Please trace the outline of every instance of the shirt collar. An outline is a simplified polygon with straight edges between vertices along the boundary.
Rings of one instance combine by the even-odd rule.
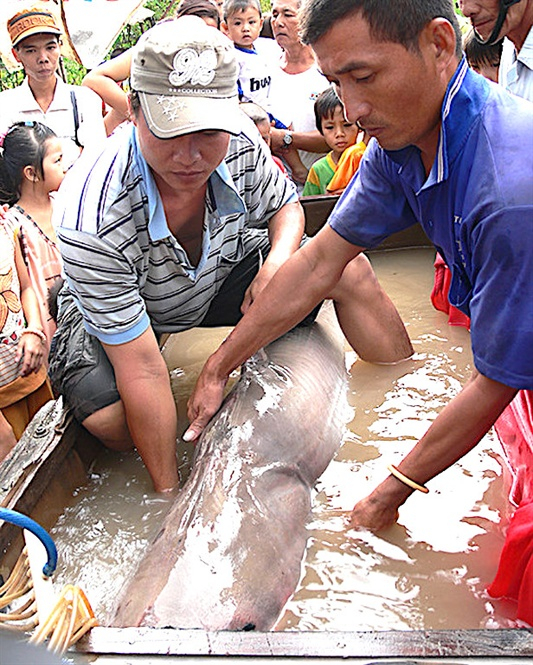
[[[132,124],[130,139],[135,162],[138,166],[141,175],[145,184],[148,201],[148,231],[152,241],[160,240],[171,235],[168,227],[162,201],[154,178],[150,168],[141,152],[138,142],[136,128]],[[217,219],[236,213],[242,214],[246,212],[246,207],[236,188],[226,163],[224,160],[209,178],[210,189],[213,199],[214,214]]]
[[[244,47],[236,44],[234,44],[235,49],[245,53],[250,53],[257,54],[257,52],[254,45],[253,45],[249,48]]]
[[[478,121],[490,89],[489,85],[483,77],[472,72],[469,68],[464,55],[447,87],[441,110],[441,123],[437,151],[433,167],[423,187],[428,187],[442,182],[448,178],[450,166],[460,154],[473,124]],[[386,151],[391,158],[401,166],[400,171],[413,159],[414,153],[419,154],[418,149],[412,145],[402,150],[396,151]]]

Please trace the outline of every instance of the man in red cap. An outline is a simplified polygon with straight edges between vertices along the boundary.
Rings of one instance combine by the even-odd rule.
[[[63,140],[64,162],[67,166],[71,164],[85,145],[96,145],[105,139],[106,134],[102,114],[102,102],[94,92],[84,87],[66,84],[56,73],[60,54],[60,40],[61,30],[52,12],[42,5],[36,5],[18,11],[6,24],[12,44],[14,57],[23,67],[27,77],[20,86],[0,93],[0,132],[5,132],[15,121],[36,120],[48,126]]]

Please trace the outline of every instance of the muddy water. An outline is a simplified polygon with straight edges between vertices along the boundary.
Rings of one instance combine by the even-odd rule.
[[[508,482],[495,437],[491,432],[474,451],[429,484],[429,495],[415,494],[401,510],[398,524],[378,536],[365,531],[346,530],[345,513],[386,475],[387,463],[398,463],[469,376],[471,361],[468,331],[448,326],[445,316],[434,311],[428,301],[432,283],[433,251],[417,249],[372,256],[380,280],[396,304],[409,330],[416,353],[411,361],[396,367],[378,367],[361,362],[347,347],[346,361],[350,376],[350,397],[355,416],[348,428],[342,448],[317,485],[314,510],[309,527],[309,549],[302,567],[302,583],[280,618],[277,629],[332,630],[467,628],[509,626],[512,609],[487,597],[484,589],[494,576],[508,513],[506,498]],[[83,587],[103,624],[123,583],[155,533],[169,503],[152,492],[148,476],[136,456],[105,453],[94,468],[90,484],[78,492],[52,532],[61,553],[57,583],[77,583]],[[182,350],[181,367],[173,372],[180,423],[184,429],[185,400],[206,354],[220,342],[228,330],[184,334],[171,340]],[[181,469],[185,479],[192,452],[183,446]]]

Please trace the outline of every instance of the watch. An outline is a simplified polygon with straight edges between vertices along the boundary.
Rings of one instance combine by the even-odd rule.
[[[291,145],[293,141],[293,137],[291,133],[292,132],[287,131],[284,135],[283,138],[284,147],[285,146],[287,147]]]

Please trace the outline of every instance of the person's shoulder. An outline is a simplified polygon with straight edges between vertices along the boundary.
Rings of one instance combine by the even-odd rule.
[[[83,102],[102,105],[102,100],[98,94],[88,87],[79,85],[71,84],[66,84],[68,89],[69,93],[74,93],[76,100],[80,100]]]
[[[282,49],[274,39],[266,37],[258,37],[254,44],[254,46],[258,54],[268,59],[272,66],[277,66],[282,53]]]
[[[531,126],[533,119],[533,101],[524,98],[514,94],[506,90],[501,86],[496,84],[489,84],[489,93],[484,111],[484,120],[489,126],[489,130],[492,123],[498,124],[502,123],[507,126],[513,126],[515,134],[520,135],[520,128],[529,129],[528,133],[530,136]]]

